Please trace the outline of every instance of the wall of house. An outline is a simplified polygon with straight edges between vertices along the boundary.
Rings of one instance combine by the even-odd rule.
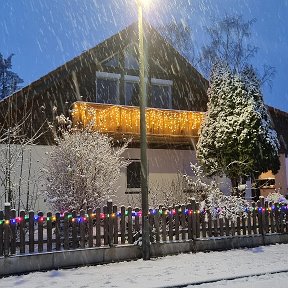
[[[18,195],[20,195],[21,210],[26,208],[27,192],[29,190],[29,209],[46,212],[50,210],[45,193],[46,179],[45,168],[52,146],[42,146],[40,145],[28,146],[23,149],[23,161],[22,158],[22,148],[18,145],[14,145],[13,150],[15,163],[11,169],[11,187],[15,195],[16,206],[18,203]],[[189,150],[148,149],[147,154],[148,158],[149,184],[149,196],[151,205],[162,204],[166,203],[166,197],[170,197],[170,192],[179,194],[179,190],[182,182],[179,176],[179,172],[191,175],[192,171],[190,167],[190,163],[196,163],[195,151]],[[141,194],[127,194],[127,183],[126,168],[121,170],[121,176],[118,182],[115,186],[115,193],[111,198],[118,206],[123,205],[140,206],[141,200]],[[2,184],[0,187],[0,210],[4,208],[5,198],[3,179],[5,168],[5,152],[7,148],[5,145],[1,145],[1,178]],[[140,159],[140,148],[128,148],[123,157],[135,160]],[[228,193],[229,189],[227,179],[223,178],[217,178],[223,191]],[[186,199],[192,197],[189,195],[185,195]]]

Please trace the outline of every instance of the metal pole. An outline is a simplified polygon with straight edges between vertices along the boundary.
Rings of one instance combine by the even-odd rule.
[[[139,85],[140,91],[140,136],[141,158],[141,183],[142,205],[142,251],[144,260],[150,260],[150,238],[149,233],[148,202],[148,193],[147,160],[147,151],[146,126],[145,109],[147,101],[146,98],[145,72],[145,65],[144,42],[143,20],[141,0],[139,0],[137,1],[138,7],[138,21],[139,43],[139,74],[140,81]]]

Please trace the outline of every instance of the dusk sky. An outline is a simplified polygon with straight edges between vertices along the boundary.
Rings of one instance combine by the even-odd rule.
[[[137,20],[135,0],[0,0],[0,51],[5,58],[14,52],[13,69],[25,81],[24,86],[34,81],[88,49],[93,47],[103,40],[116,33]],[[213,18],[220,18],[224,15],[242,14],[245,20],[249,20],[253,18],[257,20],[253,27],[251,43],[259,47],[259,51],[254,60],[254,65],[261,71],[263,64],[275,67],[277,72],[274,79],[272,90],[268,87],[264,88],[264,98],[266,103],[282,110],[288,111],[288,79],[287,75],[288,65],[288,0],[150,0],[151,4],[145,8],[145,19],[155,27],[161,24],[166,23],[174,19],[183,21],[192,27],[194,43],[196,50],[202,46],[206,39],[204,27],[213,23]]]

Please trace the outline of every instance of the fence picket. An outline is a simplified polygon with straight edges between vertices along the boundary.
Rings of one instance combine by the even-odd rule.
[[[52,251],[52,214],[53,213],[49,212],[47,214],[47,251],[50,252]],[[23,234],[24,244],[24,250],[25,248],[25,234]],[[24,216],[25,216],[25,213],[26,212],[22,211]]]
[[[246,235],[247,234],[246,221],[246,217],[244,216],[242,216],[242,231],[243,235]]]
[[[230,236],[230,225],[229,224],[230,222],[228,218],[225,218],[225,234],[226,236]]]
[[[3,238],[4,232],[4,224],[3,219],[4,221],[4,215],[3,211],[0,211],[0,256],[2,256],[4,251],[4,244],[3,246],[4,240],[4,236]]]
[[[273,206],[272,202],[269,202],[269,217],[270,225],[271,233],[275,233],[275,225],[274,216],[274,212],[272,208]]]
[[[207,224],[206,219],[206,214],[203,214],[202,217],[202,226],[201,224],[202,230],[202,237],[205,238],[206,238],[207,234],[206,236],[207,232],[206,234],[207,228],[206,229]],[[195,217],[194,213],[193,216],[194,217]]]
[[[132,208],[130,207],[128,207],[128,218],[127,216],[128,220],[128,244],[133,244],[133,237],[132,230],[133,226],[132,217]]]
[[[39,212],[38,213],[38,252],[43,252],[43,220],[44,222],[43,217],[43,212],[41,211]]]
[[[196,210],[196,203],[195,199],[192,199],[191,202],[191,206],[192,212],[191,210],[192,218],[192,239],[195,239],[196,237],[196,212],[195,214]],[[205,236],[203,237],[206,237],[206,228],[205,231]],[[205,225],[206,227],[206,222]],[[203,227],[202,228],[203,230]]]
[[[115,205],[113,205],[112,214],[113,212],[113,232],[114,230],[113,238],[113,242],[114,244],[118,244],[118,221],[117,210],[117,206]],[[140,232],[139,219],[139,215],[137,218],[138,224],[137,222],[138,228],[137,226],[138,232],[139,234]],[[136,223],[136,220],[135,221]],[[136,230],[136,227],[135,228]]]
[[[215,235],[213,236],[218,237],[218,219],[216,219],[218,218],[214,219],[213,224],[214,228],[213,226],[214,230],[213,228],[214,234]]]
[[[252,213],[253,225],[253,233],[254,235],[257,234],[257,219],[256,204],[254,203],[252,203],[252,207],[253,209]]]
[[[241,220],[239,216],[237,218],[237,235],[241,235]]]
[[[72,219],[75,219],[72,222],[72,247],[73,249],[77,249],[79,244],[78,237],[78,224],[76,220],[77,218],[77,214],[75,210],[73,210],[72,213]]]
[[[200,208],[199,203],[196,203],[196,210],[194,214],[196,215],[196,238],[200,238]]]
[[[114,223],[112,215],[113,210],[113,206],[112,201],[107,201],[108,217],[108,242],[109,246],[112,246],[113,244],[113,229]]]
[[[126,227],[125,216],[125,207],[123,206],[121,206],[121,217],[120,224],[121,240],[121,244],[125,244]]]
[[[210,212],[208,210],[207,214],[208,220],[208,237],[212,237],[212,217]]]
[[[100,247],[101,245],[101,209],[98,207],[95,212],[96,216],[96,247]]]
[[[157,209],[155,211],[156,213],[152,215],[154,215],[155,231],[155,239],[158,244],[160,241],[160,223],[159,210]]]
[[[88,247],[91,248],[93,247],[93,212],[92,208],[90,208],[87,210],[88,214]]]
[[[188,220],[188,239],[191,240],[192,238],[192,212],[193,214],[192,210],[192,206],[193,205],[189,204],[187,206],[188,211],[189,211],[187,216]]]
[[[222,217],[220,219],[219,217],[219,222],[220,232],[220,236],[223,237],[224,235],[224,221]]]
[[[251,213],[250,209],[247,213],[247,225],[248,235],[252,235],[252,230],[251,217]]]
[[[10,254],[12,255],[16,254],[16,247],[17,233],[16,235],[17,224],[15,219],[16,217],[16,210],[14,209],[12,209],[10,213],[10,219],[13,219],[13,221],[10,220],[10,231],[11,235],[10,244]]]
[[[34,213],[33,211],[29,211],[29,253],[33,253],[34,251]]]
[[[175,239],[178,240],[179,240],[179,208],[180,210],[179,206],[176,206],[175,209]]]
[[[24,254],[25,252],[25,230],[26,222],[25,215],[25,211],[20,211],[20,220],[21,218],[19,225],[19,232],[20,248],[20,254]],[[0,242],[1,244],[1,240],[0,238]],[[1,236],[1,231],[0,234]],[[1,252],[0,254],[1,256]]]
[[[181,205],[181,229],[182,227],[181,232],[181,240],[185,240],[186,238],[186,220],[185,209],[185,205]]]
[[[161,217],[162,223],[162,241],[165,242],[167,241],[166,234],[167,221],[166,220],[167,216],[166,218],[167,214],[166,216],[166,208],[162,208],[162,213]]]
[[[65,211],[64,216],[63,230],[64,238],[64,245],[63,245],[65,250],[68,250],[69,248],[69,221],[68,214],[70,213],[66,212]]]
[[[86,237],[85,233],[86,228],[85,213],[85,212],[82,208],[80,211],[79,231],[80,229],[80,248],[85,248]]]
[[[174,235],[173,226],[173,220],[174,218],[173,211],[172,207],[169,207],[168,220],[169,224],[168,222],[169,228],[169,241],[173,241],[173,233]]]
[[[104,217],[103,221],[104,231],[104,245],[108,245],[109,243],[109,235],[108,220],[107,213],[108,215],[108,210],[107,206],[104,206],[103,209]]]
[[[61,217],[59,212],[55,214],[56,218],[55,223],[55,231],[56,245],[56,249],[58,252],[61,248],[61,234],[60,229],[61,229],[60,225],[61,225],[60,223]]]

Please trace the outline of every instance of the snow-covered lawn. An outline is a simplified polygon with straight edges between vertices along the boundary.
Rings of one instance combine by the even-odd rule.
[[[288,244],[279,244],[281,245],[268,246],[249,249],[234,250],[221,252],[200,253],[192,254],[184,254],[154,259],[147,261],[142,260],[104,265],[85,267],[63,270],[43,272],[31,273],[27,275],[15,276],[0,279],[0,287],[38,288],[53,287],[61,288],[66,287],[80,288],[91,287],[164,287],[206,281],[259,274],[267,274],[256,277],[246,277],[234,280],[224,280],[212,283],[207,283],[196,286],[199,287],[256,287],[267,288],[273,286],[279,288],[288,287],[288,273],[269,274],[269,272],[274,272],[288,270]]]

